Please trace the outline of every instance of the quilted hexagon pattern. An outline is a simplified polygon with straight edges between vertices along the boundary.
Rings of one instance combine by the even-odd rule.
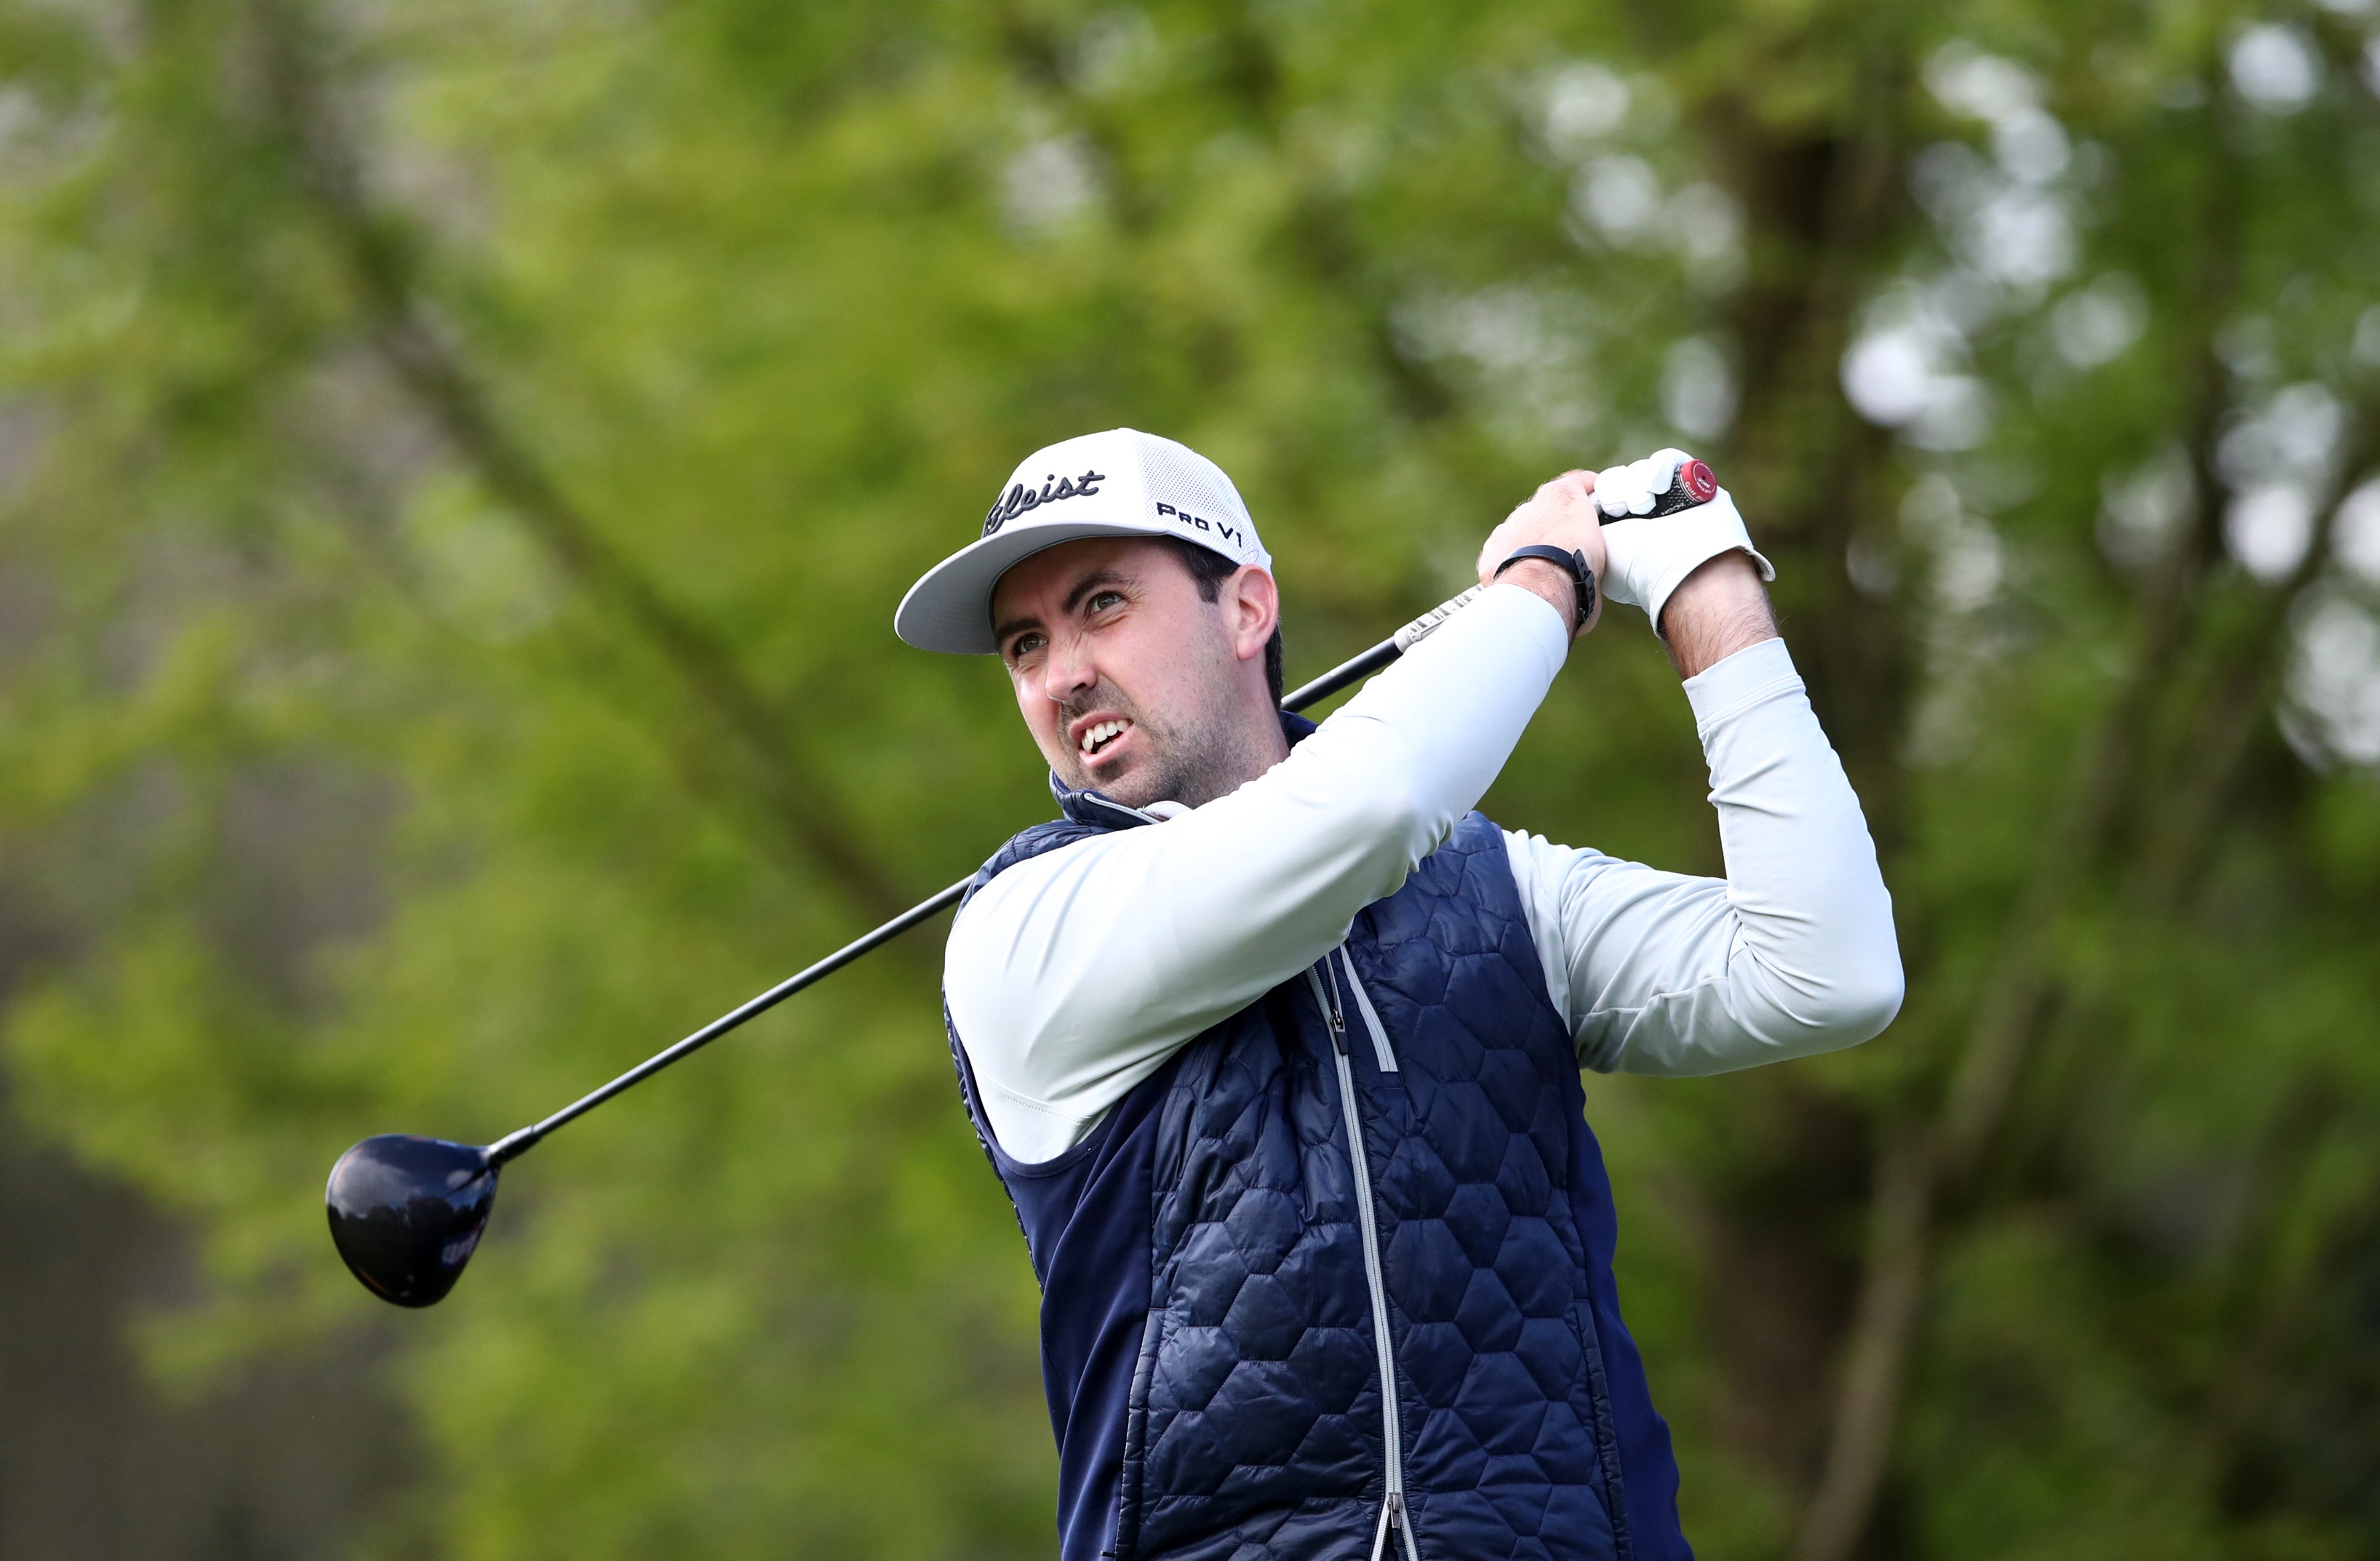
[[[1045,1284],[1045,1357],[1075,1360],[1050,1377],[1062,1448],[1062,1535],[1066,1561],[1285,1561],[1370,1555],[1387,1487],[1384,1402],[1348,1129],[1329,1028],[1302,978],[1194,1040],[1041,1184],[1032,1184],[995,1151]],[[1383,1071],[1368,1043],[1349,1048],[1379,1242],[1412,1532],[1424,1561],[1673,1561],[1687,1555],[1676,1523],[1665,1432],[1639,1461],[1663,1465],[1636,1479],[1622,1471],[1623,1421],[1658,1426],[1609,1291],[1609,1194],[1586,1126],[1572,1042],[1550,1005],[1499,830],[1475,813],[1390,897],[1366,909],[1347,942],[1353,968],[1385,1030],[1398,1067]],[[1132,1239],[1068,1266],[1067,1243],[1125,1223]],[[1077,1349],[1065,1311],[1104,1308],[1103,1347]],[[1094,1421],[1122,1432],[1070,1465],[1065,1448]],[[1014,860],[1048,847],[1029,833],[1010,847]]]

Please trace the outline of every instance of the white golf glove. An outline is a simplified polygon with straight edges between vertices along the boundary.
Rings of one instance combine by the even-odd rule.
[[[1609,559],[1601,588],[1608,599],[1644,607],[1658,633],[1661,612],[1670,595],[1700,564],[1727,552],[1740,550],[1750,555],[1765,580],[1774,580],[1774,567],[1752,546],[1746,528],[1729,494],[1710,478],[1709,469],[1682,451],[1670,447],[1638,461],[1597,472],[1594,498],[1609,520],[1601,528]],[[1682,482],[1712,488],[1708,501],[1670,514],[1652,515],[1656,505]]]

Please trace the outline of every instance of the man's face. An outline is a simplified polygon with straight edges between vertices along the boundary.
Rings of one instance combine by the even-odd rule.
[[[1285,751],[1263,680],[1262,654],[1277,616],[1269,576],[1247,567],[1221,582],[1217,603],[1203,601],[1196,579],[1170,545],[1140,539],[1089,539],[1054,546],[1014,566],[999,581],[991,604],[996,638],[1026,724],[1054,773],[1071,788],[1091,787],[1132,807],[1169,799],[1195,808],[1261,774]]]

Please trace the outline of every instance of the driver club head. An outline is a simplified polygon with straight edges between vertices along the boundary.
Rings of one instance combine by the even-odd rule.
[[[339,1159],[330,1176],[326,1195],[331,1233],[341,1255],[355,1276],[375,1294],[398,1306],[419,1308],[435,1304],[452,1289],[480,1240],[492,1209],[499,1172],[487,1149],[419,1136],[391,1134],[364,1139]]]

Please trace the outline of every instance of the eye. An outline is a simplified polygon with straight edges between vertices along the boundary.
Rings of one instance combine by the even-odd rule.
[[[1040,649],[1046,641],[1044,636],[1037,632],[1028,631],[1018,635],[1010,642],[1007,652],[1007,658],[1012,665],[1021,664],[1027,656]]]
[[[1102,590],[1094,593],[1088,601],[1087,609],[1090,613],[1096,614],[1124,604],[1125,598],[1121,591],[1113,590]]]

